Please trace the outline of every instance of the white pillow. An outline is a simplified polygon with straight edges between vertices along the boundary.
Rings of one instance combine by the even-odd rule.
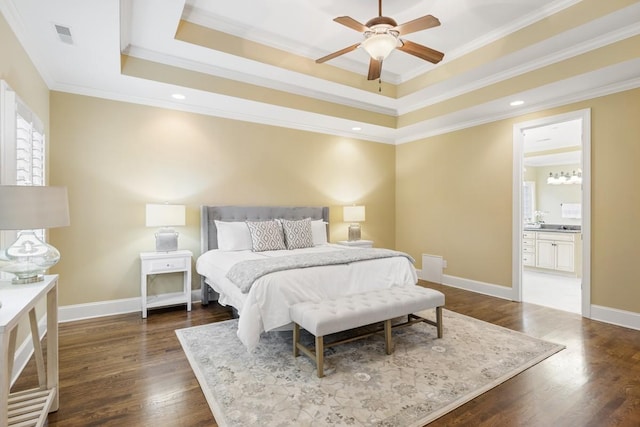
[[[215,225],[217,229],[217,235],[218,249],[226,251],[251,250],[252,248],[252,242],[250,230],[244,221],[238,222],[226,222],[214,220]]]
[[[326,229],[327,223],[322,220],[313,220],[311,222],[313,246],[323,245],[328,243],[327,238],[327,231]]]

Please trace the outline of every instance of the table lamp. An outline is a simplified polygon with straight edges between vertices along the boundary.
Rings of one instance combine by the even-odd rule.
[[[365,206],[345,206],[343,209],[343,218],[345,222],[350,222],[348,230],[348,241],[355,241],[360,240],[361,236],[361,228],[359,222],[365,222]]]
[[[146,227],[161,227],[155,234],[156,240],[156,252],[163,252],[176,251],[178,248],[178,233],[171,227],[176,226],[185,226],[185,205],[161,204],[146,204]]]
[[[16,276],[11,280],[13,284],[31,283],[43,280],[45,271],[59,262],[60,254],[56,248],[39,239],[34,230],[66,226],[70,225],[67,191],[66,187],[36,186],[4,186],[0,187],[0,230],[18,230],[18,236],[15,242],[0,253],[0,271],[11,273]]]

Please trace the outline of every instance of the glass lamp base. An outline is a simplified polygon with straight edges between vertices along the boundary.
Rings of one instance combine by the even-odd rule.
[[[11,282],[13,284],[26,284],[39,282],[44,280],[44,275],[42,274],[37,274],[37,275],[26,277],[14,277]]]
[[[60,258],[60,254],[58,250],[52,246],[42,241],[31,231],[22,231],[15,242],[0,254],[0,271],[11,273],[16,276],[12,280],[12,284],[22,284],[38,282],[43,280],[45,271],[57,263]]]
[[[156,252],[170,252],[178,250],[178,236],[179,234],[172,229],[168,228],[162,228],[155,234],[156,240]]]
[[[361,239],[361,228],[359,224],[355,223],[350,225],[349,224],[348,233],[348,240],[351,241],[357,241]]]

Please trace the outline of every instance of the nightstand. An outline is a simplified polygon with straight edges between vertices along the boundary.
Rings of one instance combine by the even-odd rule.
[[[372,248],[374,242],[370,240],[359,240],[355,241],[338,241],[337,244],[353,247],[370,248]]]
[[[187,304],[187,311],[191,311],[191,268],[192,252],[188,250],[179,250],[181,251],[161,252],[146,252],[140,253],[141,265],[141,303],[142,317],[147,318],[147,309],[152,308],[183,304]],[[151,296],[147,297],[147,277],[150,275],[155,275],[176,272],[182,272],[184,277],[183,284],[183,291],[163,294]]]

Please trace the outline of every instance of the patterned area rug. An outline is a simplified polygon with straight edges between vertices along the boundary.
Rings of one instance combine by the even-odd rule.
[[[444,338],[437,339],[435,327],[421,323],[394,331],[395,352],[386,356],[383,336],[379,335],[330,348],[325,351],[325,378],[317,378],[313,363],[306,356],[292,357],[292,332],[275,332],[264,334],[256,351],[250,355],[236,336],[237,319],[180,330],[176,332],[219,426],[422,426],[496,386],[559,351],[564,347],[449,311],[444,310]],[[435,319],[435,311],[426,311],[431,319]]]

